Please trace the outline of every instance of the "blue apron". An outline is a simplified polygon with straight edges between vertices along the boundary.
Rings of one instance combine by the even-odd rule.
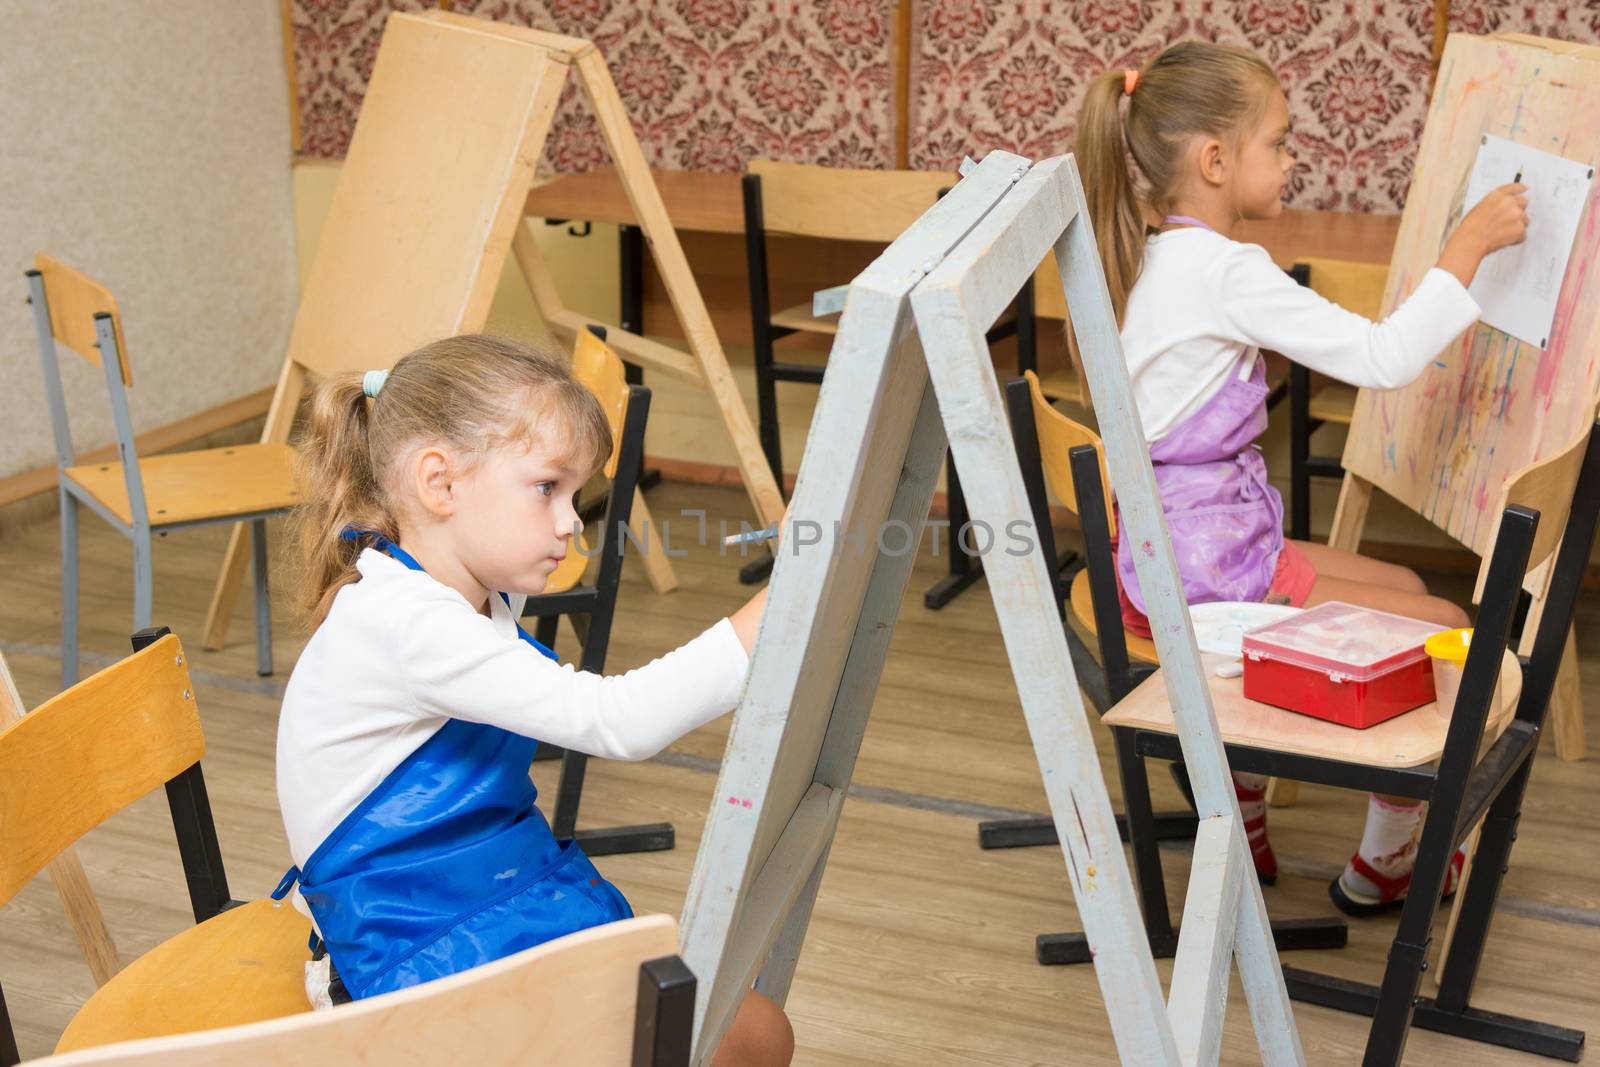
[[[474,967],[583,929],[631,917],[632,909],[618,890],[603,878],[574,841],[557,842],[535,802],[537,794],[528,772],[538,741],[493,726],[452,718],[389,774],[324,840],[301,868],[291,867],[271,897],[282,900],[297,880],[339,977],[353,999],[390,992]],[[362,531],[376,546],[413,570],[423,570],[413,558],[384,537]],[[553,660],[557,655],[518,627],[519,637]]]

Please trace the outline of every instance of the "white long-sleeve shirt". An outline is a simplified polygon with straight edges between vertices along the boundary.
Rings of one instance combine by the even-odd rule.
[[[1356,386],[1385,389],[1399,387],[1415,379],[1438,353],[1481,316],[1478,305],[1454,276],[1438,268],[1428,270],[1414,290],[1386,319],[1376,323],[1342,308],[1292,280],[1259,245],[1244,244],[1194,226],[1148,237],[1142,271],[1129,295],[1121,338],[1146,439],[1155,443],[1214,396],[1233,372],[1245,377],[1253,365],[1252,350],[1271,349],[1313,370]]]
[[[748,656],[726,618],[678,649],[623,675],[602,677],[552,662],[517,636],[515,615],[497,594],[490,597],[491,617],[480,615],[457,591],[370,548],[356,560],[361,579],[339,591],[328,615],[304,649],[287,685],[279,725],[276,771],[278,794],[293,860],[299,866],[366,795],[452,717],[489,724],[594,756],[627,760],[646,759],[682,735],[736,707],[748,668]]]

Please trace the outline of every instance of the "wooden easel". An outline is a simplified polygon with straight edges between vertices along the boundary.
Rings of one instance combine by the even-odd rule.
[[[1163,663],[1200,814],[1193,870],[1169,999],[1161,990],[1059,618],[1051,569],[1038,540],[989,552],[984,563],[1076,900],[1095,949],[1094,964],[1122,1062],[1143,1065],[1217,1062],[1232,963],[1235,957],[1265,1064],[1305,1063],[1267,918],[1251,863],[1130,384],[1075,165],[1069,156],[1038,163],[997,150],[906,231],[850,287],[797,482],[791,526],[777,555],[769,600],[713,798],[680,924],[684,959],[698,977],[695,1062],[706,1064],[751,984],[782,1003],[801,948],[947,442],[960,468],[977,473],[969,496],[972,518],[1000,536],[1032,528],[1031,511],[984,335],[1047,253],[1054,253],[1081,346],[1130,536],[1148,547],[1138,562]]]
[[[1591,356],[1600,344],[1600,290],[1592,281],[1600,267],[1600,234],[1593,224],[1600,202],[1600,183],[1591,195],[1567,271],[1550,343],[1544,351],[1480,323],[1462,336],[1416,381],[1399,391],[1360,391],[1342,462],[1346,472],[1328,543],[1356,552],[1374,488],[1382,489],[1487,560],[1491,554],[1498,504],[1511,475],[1562,450],[1592,423],[1600,397],[1600,377]],[[1481,37],[1452,33],[1444,52],[1391,267],[1384,308],[1395,307],[1434,261],[1445,237],[1460,217],[1462,196],[1482,134],[1497,134],[1574,159],[1600,163],[1600,126],[1593,121],[1594,101],[1600,98],[1600,48],[1510,33]],[[1581,760],[1585,748],[1575,649],[1570,633],[1550,714],[1560,758]],[[1529,652],[1546,596],[1549,567],[1529,578],[1534,604],[1525,627],[1522,652]],[[1571,500],[1550,500],[1545,509],[1564,514]]]
[[[549,325],[568,337],[592,320],[564,310],[531,234],[522,227],[522,209],[563,86],[573,69],[592,106],[692,351],[688,354],[611,326],[607,335],[615,348],[643,366],[703,385],[712,392],[733,440],[747,489],[762,522],[776,521],[784,506],[690,270],[601,54],[588,41],[438,11],[391,15],[295,323],[262,440],[285,442],[309,378],[342,371],[388,367],[399,355],[433,339],[482,327],[511,245]],[[235,528],[206,623],[205,648],[221,647],[246,560],[243,531]],[[654,586],[663,590],[674,584],[667,558],[657,547],[641,555]]]

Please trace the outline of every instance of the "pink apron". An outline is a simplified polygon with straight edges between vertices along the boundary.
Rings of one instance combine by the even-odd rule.
[[[1240,380],[1237,367],[1221,390],[1149,449],[1186,598],[1190,604],[1218,601],[1260,601],[1267,596],[1284,542],[1282,497],[1268,482],[1265,460],[1253,442],[1267,427],[1265,362],[1253,348],[1242,358],[1255,362],[1249,378]],[[1131,606],[1146,613],[1134,566],[1135,545],[1131,544],[1119,514],[1116,559],[1118,575]]]

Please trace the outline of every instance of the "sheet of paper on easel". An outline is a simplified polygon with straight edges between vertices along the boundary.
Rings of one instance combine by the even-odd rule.
[[[1546,348],[1562,283],[1594,171],[1592,163],[1573,161],[1493,135],[1485,135],[1470,176],[1462,213],[1469,212],[1490,191],[1517,180],[1527,187],[1529,225],[1525,241],[1485,257],[1469,291],[1483,310],[1482,322],[1541,348]]]

